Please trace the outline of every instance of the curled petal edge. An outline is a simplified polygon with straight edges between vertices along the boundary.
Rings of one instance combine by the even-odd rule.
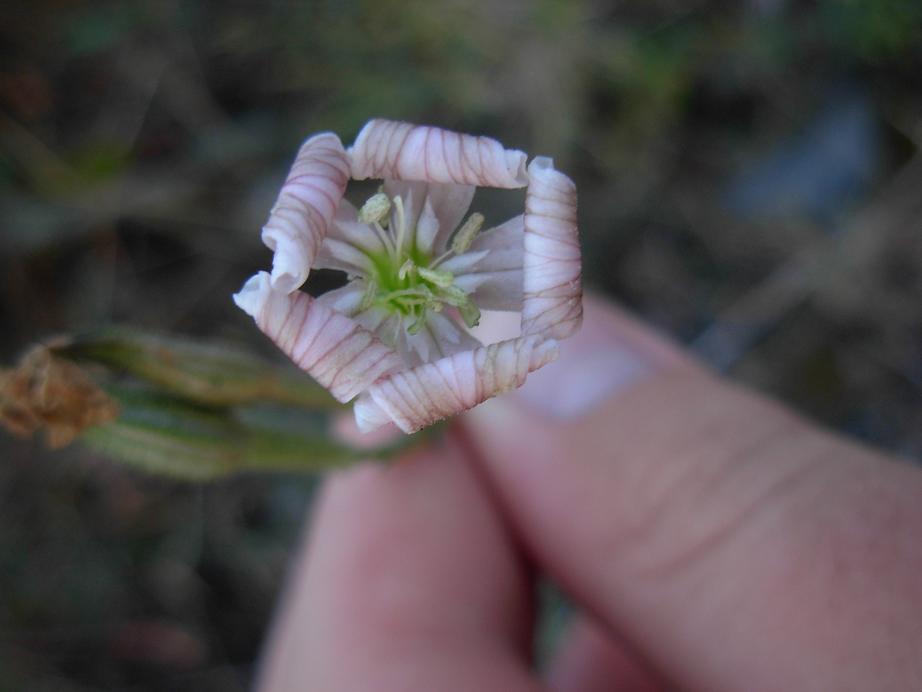
[[[577,215],[577,194],[575,185],[566,175],[554,169],[552,159],[545,157],[535,157],[528,166],[528,182],[524,220],[523,297],[521,330],[523,335],[540,334],[547,338],[564,339],[576,332],[582,320],[581,254],[578,236]]]
[[[251,278],[234,297],[235,304],[254,318],[259,328],[302,369],[306,371],[341,402],[348,402],[381,377],[404,368],[404,362],[396,352],[381,342],[376,336],[353,320],[302,292],[287,294],[272,287],[270,277],[266,272],[260,272]]]
[[[291,293],[304,283],[315,260],[344,193],[350,174],[349,159],[338,137],[332,133],[321,133],[308,138],[300,148],[261,234],[263,243],[274,253],[271,280],[274,290]]]
[[[525,168],[526,154],[517,150],[507,150],[497,141],[491,138],[469,135],[434,127],[373,118],[364,126],[348,151],[352,175],[354,179],[379,178],[504,188],[519,188],[525,186],[528,181]]]
[[[558,354],[557,342],[536,336],[525,336],[462,352],[406,370],[393,373],[377,381],[356,400],[354,411],[357,425],[362,432],[369,432],[392,420],[404,433],[413,433],[437,421],[468,410],[492,397],[520,387],[529,373],[554,360]]]

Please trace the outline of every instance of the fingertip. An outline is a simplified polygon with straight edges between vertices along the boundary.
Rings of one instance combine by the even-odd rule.
[[[600,299],[587,298],[584,308],[583,328],[571,338],[560,343],[560,356],[556,362],[531,375],[525,385],[510,398],[537,416],[553,422],[564,422],[579,419],[606,402],[659,372],[675,367],[690,367],[692,361],[665,338],[637,322],[620,309]]]
[[[304,689],[344,690],[363,689],[412,689],[405,680],[429,680],[427,689],[472,689],[471,680],[478,679],[483,689],[494,689],[486,681],[498,676],[521,681],[507,689],[526,689],[525,645],[531,616],[529,578],[497,514],[455,442],[448,438],[390,464],[366,464],[331,475],[322,492],[305,552],[280,609],[277,626],[264,665],[262,690]],[[469,672],[459,671],[457,662],[467,660]]]
[[[615,638],[608,629],[584,616],[580,616],[572,622],[548,667],[545,677],[550,688],[555,692],[607,692],[611,690],[622,690],[632,692],[661,692],[670,688],[665,685],[657,674],[621,641]]]
[[[333,417],[332,432],[336,438],[360,450],[375,450],[396,442],[405,435],[392,422],[366,433],[361,431],[352,412],[344,412]]]

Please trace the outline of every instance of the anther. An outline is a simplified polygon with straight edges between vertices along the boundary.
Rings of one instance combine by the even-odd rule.
[[[401,281],[405,280],[407,276],[421,270],[415,264],[412,259],[407,259],[398,271],[398,279]]]
[[[456,254],[461,254],[467,252],[483,225],[484,221],[484,216],[478,212],[474,212],[456,232],[453,237],[451,244],[452,251]]]
[[[391,208],[391,199],[384,193],[379,192],[368,199],[363,205],[358,213],[358,220],[362,223],[370,224],[375,223],[380,223],[386,220]]]
[[[450,272],[426,268],[424,267],[418,267],[417,270],[421,278],[430,283],[440,288],[447,288],[453,285],[454,277]]]

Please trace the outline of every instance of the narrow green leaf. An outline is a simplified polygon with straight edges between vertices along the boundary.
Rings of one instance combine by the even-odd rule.
[[[326,427],[328,416],[284,407],[245,407],[237,411],[203,408],[146,388],[116,389],[110,387],[106,390],[119,404],[122,413],[116,421],[88,429],[80,436],[84,442],[116,461],[138,467],[152,473],[188,480],[207,480],[242,472],[319,472],[373,458],[388,459],[428,438],[430,434],[401,437],[397,444],[377,450],[359,450],[331,438]]]
[[[236,348],[223,345],[205,345],[186,338],[153,334],[125,328],[112,328],[77,336],[54,348],[63,357],[98,363],[117,371],[127,373],[153,384],[178,397],[209,406],[228,407],[258,401],[269,401],[314,409],[334,409],[342,407],[328,392],[308,377],[291,367],[276,366]]]

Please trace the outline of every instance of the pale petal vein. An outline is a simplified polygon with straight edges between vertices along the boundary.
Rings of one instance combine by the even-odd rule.
[[[392,420],[405,432],[412,433],[441,419],[446,418],[473,407],[489,398],[521,386],[529,372],[541,367],[555,358],[558,350],[556,341],[543,339],[537,335],[509,340],[463,352],[386,376],[373,384],[368,390],[368,395],[358,399],[355,404],[357,424],[365,430],[372,430],[377,421]]]
[[[355,321],[302,292],[288,294],[272,289],[268,273],[261,272],[249,280],[242,290],[234,297],[237,304],[252,316],[262,331],[270,338],[299,366],[330,391],[337,400],[344,402],[351,400],[383,375],[405,368],[405,364],[399,355]]]
[[[287,293],[294,291],[306,280],[344,192],[350,173],[349,161],[338,137],[331,133],[321,133],[308,139],[301,147],[262,232],[262,242],[274,252],[271,278],[274,289]]]
[[[576,188],[570,179],[553,168],[553,162],[545,157],[536,157],[528,167],[529,184],[527,189],[524,228],[522,334],[542,334],[550,338],[561,339],[570,336],[579,328],[582,317],[581,259],[578,240]]]
[[[363,127],[349,153],[352,164],[352,177],[359,180],[370,178],[383,178],[410,181],[421,181],[505,188],[517,188],[526,185],[524,152],[505,149],[494,139],[463,134],[434,127],[377,119],[370,121]]]

